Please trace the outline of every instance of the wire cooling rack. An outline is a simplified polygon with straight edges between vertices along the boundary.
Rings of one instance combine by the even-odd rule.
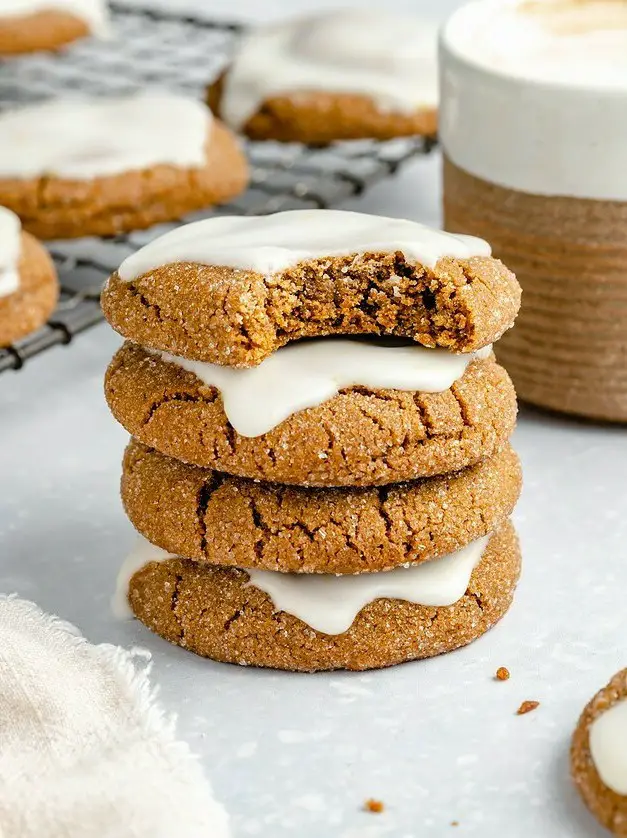
[[[109,40],[85,40],[56,55],[40,54],[0,63],[0,110],[69,93],[121,95],[152,86],[202,97],[207,84],[223,68],[242,29],[237,24],[113,4],[113,38]],[[343,143],[322,149],[270,142],[245,144],[253,175],[248,192],[225,206],[187,216],[184,222],[217,214],[258,215],[288,209],[328,207],[340,203],[395,172],[407,159],[430,152],[435,142],[427,138],[406,138],[384,143],[372,141]],[[0,353],[0,371],[22,368],[27,360],[55,345],[70,343],[75,336],[102,320],[98,299],[103,282],[127,255],[177,224],[168,222],[145,231],[104,239],[84,239],[48,243],[59,272],[62,290],[59,306],[44,328]]]

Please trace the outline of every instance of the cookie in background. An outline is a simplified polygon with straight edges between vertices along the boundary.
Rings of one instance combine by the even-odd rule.
[[[6,347],[36,330],[45,323],[55,307],[59,292],[56,270],[47,252],[35,238],[22,230],[19,218],[8,209],[0,207],[0,347]]]
[[[0,57],[8,57],[32,52],[57,50],[77,40],[91,35],[102,36],[107,34],[109,21],[108,9],[106,0],[4,0],[0,6]]]
[[[243,38],[231,63],[207,92],[210,107],[232,128],[256,140],[274,140],[322,145],[338,140],[373,138],[382,140],[407,135],[435,136],[437,128],[438,87],[437,74],[437,27],[425,18],[398,15],[380,10],[348,9],[320,13],[255,30]]]
[[[244,191],[248,181],[248,165],[236,139],[202,102],[169,93],[143,92],[119,98],[66,98],[0,113],[0,202],[19,215],[26,230],[43,239],[60,239],[87,236],[110,236],[152,226],[225,201]]]

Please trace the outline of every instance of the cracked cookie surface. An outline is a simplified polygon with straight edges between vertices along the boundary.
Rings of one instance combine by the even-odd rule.
[[[21,254],[18,266],[20,284],[16,291],[5,296],[0,296],[0,347],[7,346],[36,330],[44,324],[54,309],[59,295],[59,287],[55,268],[51,259],[47,252],[35,238],[27,233],[21,232]]]
[[[107,236],[149,227],[155,224],[179,218],[189,212],[223,202],[241,193],[248,183],[248,169],[246,160],[234,136],[215,119],[207,147],[206,166],[199,168],[187,168],[165,165],[87,180],[71,180],[51,176],[27,179],[0,179],[0,203],[13,211],[21,218],[24,228],[40,238],[69,238],[88,235]]]
[[[105,392],[112,414],[131,434],[145,444],[179,460],[247,478],[307,486],[370,486],[415,479],[459,470],[490,456],[504,445],[514,428],[517,408],[515,392],[506,371],[490,359],[473,361],[462,377],[446,392],[429,394],[351,387],[319,406],[296,413],[268,433],[252,438],[240,436],[228,422],[217,389],[206,386],[194,375],[128,342],[116,354],[106,374]]]
[[[584,709],[573,736],[570,756],[572,777],[578,791],[586,805],[595,817],[611,832],[618,836],[627,836],[627,796],[620,795],[605,785],[598,772],[591,755],[589,737],[590,726],[600,716],[618,702],[627,699],[627,668],[615,675],[607,685],[596,694]]]
[[[425,607],[398,600],[380,599],[362,608],[348,631],[336,636],[321,634],[290,614],[275,611],[267,594],[249,584],[245,571],[201,565],[190,560],[172,559],[159,563],[150,563],[134,575],[130,582],[129,601],[134,614],[149,628],[166,639],[200,655],[219,661],[297,671],[344,669],[361,670],[385,667],[407,661],[439,655],[472,642],[493,626],[509,609],[520,572],[520,552],[513,526],[509,522],[493,536],[472,575],[466,593],[457,603],[447,607]]]
[[[209,564],[290,572],[348,574],[389,569],[405,563],[420,563],[455,551],[496,530],[511,514],[521,489],[521,472],[518,458],[511,447],[473,467],[455,474],[378,488],[354,489],[308,489],[255,482],[185,464],[161,454],[133,440],[126,449],[123,466],[122,497],[126,513],[136,529],[152,543],[171,553]]]
[[[133,342],[192,359],[232,366],[253,367],[291,340],[329,335],[356,334],[397,335],[430,347],[439,346],[458,352],[470,352],[495,342],[513,324],[520,305],[521,289],[514,275],[497,259],[476,256],[468,259],[441,258],[433,269],[408,263],[401,252],[354,255],[313,259],[268,276],[245,270],[183,262],[165,265],[127,283],[114,273],[102,293],[102,307],[108,322],[121,334]]]
[[[383,140],[404,136],[420,136],[435,137],[437,131],[438,115],[436,107],[425,107],[408,114],[396,112],[385,113],[369,96],[348,93],[317,91],[300,91],[296,94],[279,94],[267,98],[243,126],[242,133],[254,140],[272,140],[317,145],[326,145],[336,141],[369,138]],[[207,89],[207,102],[214,113],[220,115],[224,84],[224,74]]]

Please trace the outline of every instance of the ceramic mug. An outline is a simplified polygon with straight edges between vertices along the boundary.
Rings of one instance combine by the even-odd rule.
[[[446,23],[440,41],[441,101],[440,134],[444,157],[444,210],[446,230],[476,234],[492,242],[494,254],[516,272],[523,288],[523,306],[515,328],[498,343],[498,356],[513,378],[520,397],[536,405],[598,419],[627,422],[627,0],[478,0],[459,9]]]

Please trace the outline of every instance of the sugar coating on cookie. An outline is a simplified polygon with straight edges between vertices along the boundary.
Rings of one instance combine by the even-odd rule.
[[[133,342],[192,360],[236,367],[253,367],[290,341],[306,337],[371,334],[405,337],[429,348],[442,347],[455,352],[472,352],[491,344],[512,326],[520,305],[521,290],[512,272],[490,255],[490,246],[481,239],[443,232],[412,221],[337,210],[297,210],[260,217],[213,217],[169,232],[127,258],[109,280],[102,294],[103,312],[113,327]]]
[[[451,605],[462,597],[467,588],[472,572],[481,559],[492,534],[479,538],[455,552],[416,566],[395,568],[386,572],[342,575],[281,573],[256,569],[247,569],[250,584],[268,595],[275,610],[290,614],[317,631],[330,635],[342,634],[350,628],[359,612],[367,605],[382,598],[403,600],[417,605],[439,607]],[[165,561],[175,556],[153,546],[152,553],[147,541],[141,535],[120,570],[114,600],[114,613],[124,614],[121,598],[135,573],[151,561]]]
[[[205,386],[219,389],[227,419],[241,436],[256,437],[270,431],[291,416],[307,408],[319,405],[338,394],[342,389],[358,386],[374,389],[436,393],[448,390],[463,374],[471,361],[491,357],[492,346],[470,353],[456,355],[441,349],[429,349],[405,340],[401,345],[376,339],[352,340],[348,338],[322,339],[288,345],[279,349],[255,368],[242,369],[190,360],[163,352],[159,353],[162,359],[194,374]]]
[[[426,562],[455,551],[499,528],[512,512],[521,491],[521,471],[518,456],[508,447],[470,468],[447,475],[388,486],[351,489],[312,489],[248,480],[183,463],[131,439],[124,456],[121,492],[125,512],[137,531],[154,544],[173,554],[203,563],[293,573],[344,574],[374,572]]]
[[[617,836],[627,836],[627,668],[617,673],[604,688],[597,693],[584,709],[573,736],[571,750],[571,773],[576,786],[584,802],[601,823]]]
[[[465,259],[475,256],[491,256],[489,243],[475,237],[448,233],[414,221],[340,210],[294,210],[262,216],[209,218],[180,227],[151,242],[124,260],[117,273],[122,280],[131,281],[158,267],[179,262],[192,263],[251,271],[266,276],[281,272],[300,263],[320,258],[371,253],[403,253],[407,260],[432,268],[443,256]]]
[[[19,219],[12,211],[0,206],[0,297],[6,296],[18,290],[20,284],[18,267],[21,253],[21,224]]]
[[[366,604],[356,615],[348,629],[337,634],[329,634],[315,629],[294,615],[280,610],[267,593],[255,585],[249,574],[241,570],[204,566],[191,561],[165,557],[161,554],[131,576],[128,599],[132,612],[147,626],[169,640],[200,655],[227,662],[304,671],[344,668],[358,670],[381,667],[444,653],[474,641],[503,616],[511,603],[520,570],[520,553],[513,527],[507,523],[492,537],[470,576],[466,589],[453,604],[440,606],[424,605],[384,596]],[[358,576],[346,579],[346,584],[362,584]],[[334,626],[325,624],[325,628],[342,629],[339,619]],[[121,587],[128,583],[126,570]]]
[[[6,293],[0,293],[0,347],[9,346],[42,326],[54,309],[58,299],[59,287],[55,267],[48,253],[33,236],[16,228],[15,220],[10,215],[4,215],[4,221],[8,229],[9,251],[16,246],[15,236],[17,231],[17,264],[14,260],[15,249],[8,259],[2,259],[2,221],[0,221],[0,290],[4,281]]]
[[[438,100],[437,65],[437,31],[435,26],[422,18],[397,16],[383,11],[349,9],[335,12],[324,12],[257,30],[244,38],[225,76],[220,111],[229,125],[240,130],[267,100],[277,95],[289,94],[296,102],[299,94],[321,91],[362,95],[373,101],[381,113],[411,114],[422,109],[436,107]]]
[[[125,97],[93,99],[77,98],[56,100],[0,114],[0,179],[25,179],[49,176],[79,181],[143,170],[162,164],[185,168],[202,167],[206,161],[206,150],[212,127],[211,112],[200,102],[180,96],[166,93],[140,93]]]
[[[114,416],[137,439],[171,457],[248,478],[310,486],[377,485],[457,471],[499,451],[513,430],[517,410],[515,393],[507,373],[491,359],[473,361],[452,387],[441,393],[419,393],[358,387],[346,389],[322,404],[293,414],[267,433],[256,437],[242,437],[228,422],[218,390],[204,386],[196,376],[128,342],[116,354],[107,372],[104,391]]]
[[[3,0],[0,10],[0,22],[3,17],[24,17],[43,12],[61,12],[70,14],[86,23],[90,31],[95,34],[102,35],[107,33],[109,18],[106,0]]]

